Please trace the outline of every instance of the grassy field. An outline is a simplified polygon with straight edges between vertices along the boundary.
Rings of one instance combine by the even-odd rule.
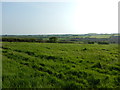
[[[120,88],[120,61],[119,63],[118,58],[120,55],[120,51],[118,51],[118,45],[116,44],[103,45],[93,44],[72,44],[44,43],[40,43],[10,42],[4,42],[2,48],[2,65],[3,63],[2,71],[3,69],[2,76],[2,87],[5,88],[57,88]]]

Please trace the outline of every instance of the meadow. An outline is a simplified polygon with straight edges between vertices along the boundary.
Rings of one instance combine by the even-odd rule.
[[[119,60],[120,52],[118,49],[118,45],[116,44],[103,45],[97,44],[78,44],[50,43],[45,43],[25,42],[3,42],[1,47],[2,53],[2,87],[5,88],[77,88],[75,89],[82,88],[120,88],[120,64]]]

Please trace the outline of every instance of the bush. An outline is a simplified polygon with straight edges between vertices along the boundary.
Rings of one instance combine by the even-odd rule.
[[[98,44],[109,44],[109,42],[101,41],[102,42],[98,42]]]
[[[94,42],[88,42],[88,44],[94,44]]]
[[[49,40],[50,43],[56,43],[57,41],[57,37],[50,37]]]

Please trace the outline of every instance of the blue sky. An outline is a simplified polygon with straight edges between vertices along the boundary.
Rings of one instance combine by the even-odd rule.
[[[2,2],[2,34],[15,34],[19,35],[24,34],[49,34],[74,34],[93,33],[116,33],[118,32],[117,25],[117,2],[115,2],[113,3],[114,0],[110,0],[103,3],[104,0],[102,0],[99,2],[94,0],[88,1],[79,0],[82,1],[78,3],[68,2]]]
[[[66,3],[61,2],[63,3],[54,2],[56,3],[50,2],[39,2],[41,3],[36,2],[32,3],[30,2],[24,3],[26,2],[18,3],[14,2],[14,3],[9,2],[11,3],[6,2],[8,3],[3,3],[3,34],[36,34],[53,33],[68,33],[73,30],[71,27],[71,23],[69,22],[73,22],[71,18],[72,18],[72,11],[73,7],[72,3]]]

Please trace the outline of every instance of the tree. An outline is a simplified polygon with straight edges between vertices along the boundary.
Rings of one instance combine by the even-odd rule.
[[[88,44],[94,44],[94,42],[90,41],[89,40]]]
[[[102,42],[98,42],[98,44],[109,44],[109,42],[105,41],[100,41]]]
[[[58,38],[56,37],[50,37],[49,40],[49,42],[54,43],[56,43]]]

